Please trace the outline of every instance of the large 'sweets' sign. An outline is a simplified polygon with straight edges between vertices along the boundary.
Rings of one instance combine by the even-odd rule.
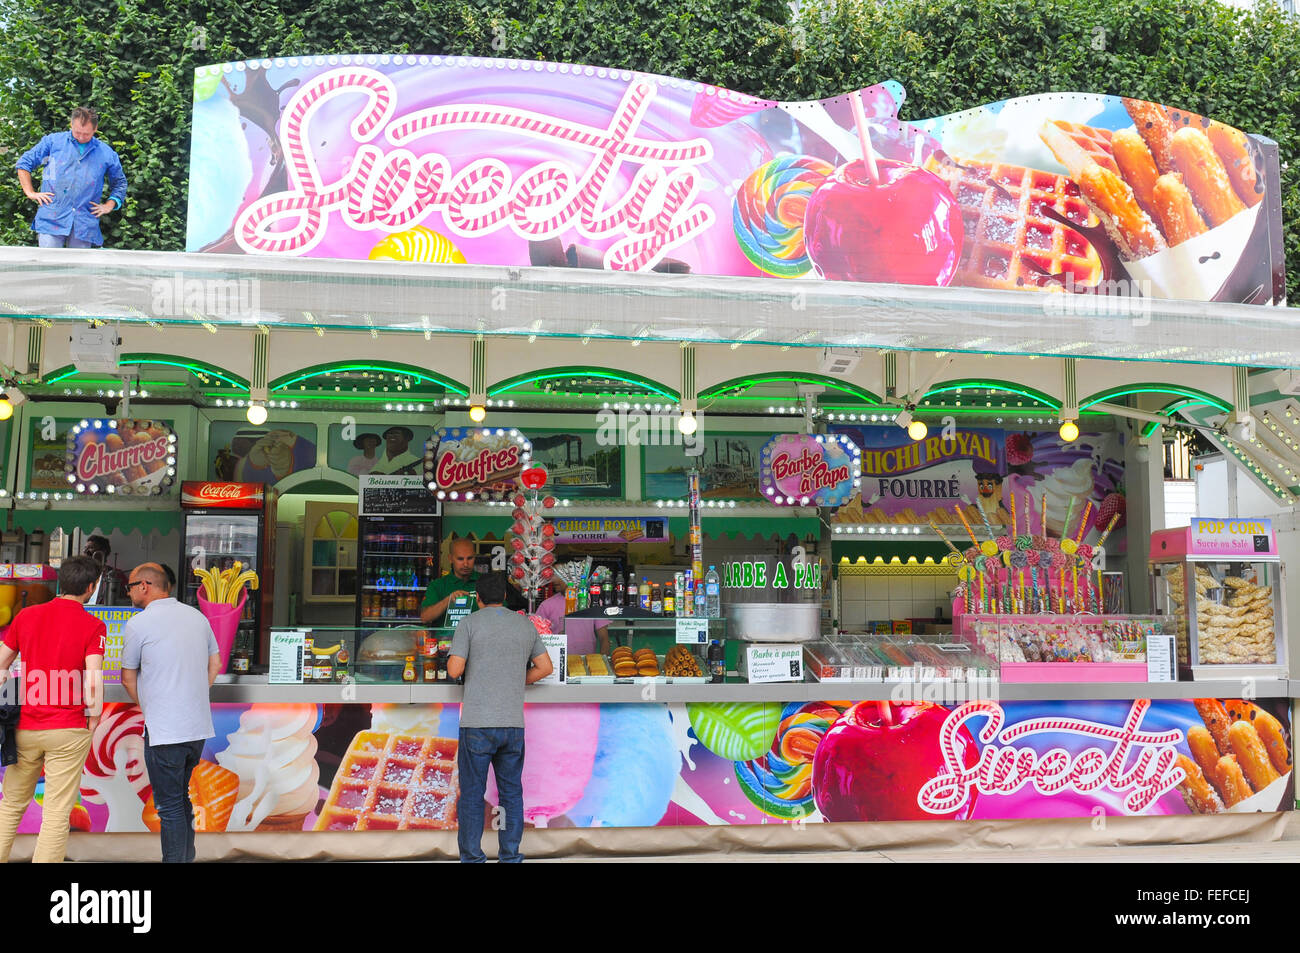
[[[424,459],[424,478],[427,487],[441,499],[470,500],[495,497],[503,498],[517,488],[517,479],[531,457],[531,443],[515,428],[466,428],[444,428],[436,430],[426,443]]]
[[[92,419],[79,422],[69,431],[65,461],[65,475],[70,489],[81,494],[157,495],[163,493],[174,483],[176,471],[176,436],[167,425],[159,421],[134,419],[120,420]]]
[[[371,55],[256,60],[197,69],[192,134],[187,251],[449,263],[537,265],[837,280],[1276,303],[1284,294],[1278,146],[1185,110],[1111,96],[1062,93],[1024,97],[929,120],[899,121],[905,91],[894,81],[819,102],[777,103],[685,80],[615,69],[515,60]],[[852,114],[860,96],[873,163],[866,162]],[[1055,295],[1044,307],[1067,306]]]

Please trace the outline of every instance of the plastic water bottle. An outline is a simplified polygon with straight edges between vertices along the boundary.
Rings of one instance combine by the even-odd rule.
[[[714,566],[710,565],[705,577],[706,615],[709,618],[719,618],[721,614],[720,609],[720,578]]]

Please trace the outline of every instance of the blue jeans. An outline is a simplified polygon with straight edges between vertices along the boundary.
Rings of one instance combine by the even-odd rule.
[[[505,813],[504,826],[499,826],[495,816],[493,826],[498,828],[498,861],[505,863],[521,863],[524,857],[519,851],[524,824],[522,777],[524,758],[524,729],[512,727],[490,728],[461,727],[459,731],[458,765],[459,769],[458,842],[461,863],[484,863],[486,858],[481,848],[484,819],[484,801],[489,764],[494,769],[501,807]]]
[[[188,791],[191,773],[199,761],[204,745],[203,740],[172,744],[150,745],[146,734],[145,759],[161,830],[162,857],[163,863],[189,863],[195,860],[193,810]]]
[[[71,235],[55,235],[44,233],[38,233],[38,247],[45,248],[89,248],[96,247],[90,242],[79,239]]]

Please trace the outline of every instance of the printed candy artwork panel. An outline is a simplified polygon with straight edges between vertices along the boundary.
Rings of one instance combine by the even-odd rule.
[[[822,101],[778,103],[683,79],[591,66],[489,58],[335,55],[249,61],[201,67],[195,77],[187,251],[441,264],[526,265],[850,281],[1270,303],[1284,295],[1277,145],[1180,108],[1096,94],[1054,93],[1018,98],[943,117],[901,120],[905,90],[891,81]]]

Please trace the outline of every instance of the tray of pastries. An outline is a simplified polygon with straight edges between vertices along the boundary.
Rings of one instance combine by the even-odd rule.
[[[615,680],[612,664],[609,659],[598,653],[583,654],[569,653],[566,659],[567,672],[566,681],[577,684],[612,684]]]
[[[676,645],[668,651],[664,659],[664,670],[670,683],[679,684],[704,684],[710,682],[711,678],[695,653],[686,645]]]

